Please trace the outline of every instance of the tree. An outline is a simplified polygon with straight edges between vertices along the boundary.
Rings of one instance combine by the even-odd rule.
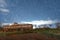
[[[0,32],[3,28],[2,27],[2,23],[0,21]]]
[[[60,22],[59,22],[57,23],[56,24],[56,28],[60,29]]]

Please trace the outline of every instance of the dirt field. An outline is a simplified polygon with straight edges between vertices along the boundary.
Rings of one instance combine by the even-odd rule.
[[[29,33],[25,34],[15,35],[4,36],[6,37],[0,37],[0,40],[59,40],[57,38],[53,37],[49,37],[45,35],[37,33]]]

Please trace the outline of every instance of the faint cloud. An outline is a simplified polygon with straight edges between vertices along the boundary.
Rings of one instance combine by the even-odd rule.
[[[9,13],[9,9],[7,9],[7,3],[5,1],[7,0],[0,0],[0,12],[2,12]]]
[[[58,21],[52,20],[37,20],[37,21],[25,22],[20,22],[23,23],[28,24],[39,25],[50,24],[56,23]]]
[[[1,25],[12,25],[14,23],[4,23]]]
[[[6,2],[4,1],[6,0],[0,0],[0,7],[4,7],[7,6]]]
[[[9,10],[7,9],[0,9],[1,12],[4,12],[9,13]]]

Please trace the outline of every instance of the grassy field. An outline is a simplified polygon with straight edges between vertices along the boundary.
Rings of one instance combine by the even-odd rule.
[[[14,35],[17,36],[19,38],[17,35],[20,35],[21,38],[21,35],[24,37],[23,35],[26,34],[25,36],[28,34],[28,35],[31,35],[31,34],[35,35],[36,34],[36,35],[40,35],[39,37],[37,36],[39,38],[40,37],[41,38],[40,36],[42,36],[45,35],[45,37],[47,37],[51,39],[52,38],[53,39],[54,38],[54,40],[55,40],[56,37],[56,40],[60,40],[60,29],[34,29],[34,30],[27,30],[27,31],[15,31],[15,32],[0,32],[0,37],[4,38],[3,37],[7,37],[8,38],[10,36],[11,37],[14,36]],[[32,33],[30,34],[30,33]],[[29,36],[28,37],[29,37]],[[33,37],[32,38],[33,38]],[[43,38],[42,38],[43,39]]]

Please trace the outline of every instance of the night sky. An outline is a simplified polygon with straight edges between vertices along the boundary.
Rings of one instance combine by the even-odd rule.
[[[0,22],[1,22],[5,23],[3,22],[8,23],[15,22],[28,21],[41,20],[60,20],[60,0],[0,0]]]

